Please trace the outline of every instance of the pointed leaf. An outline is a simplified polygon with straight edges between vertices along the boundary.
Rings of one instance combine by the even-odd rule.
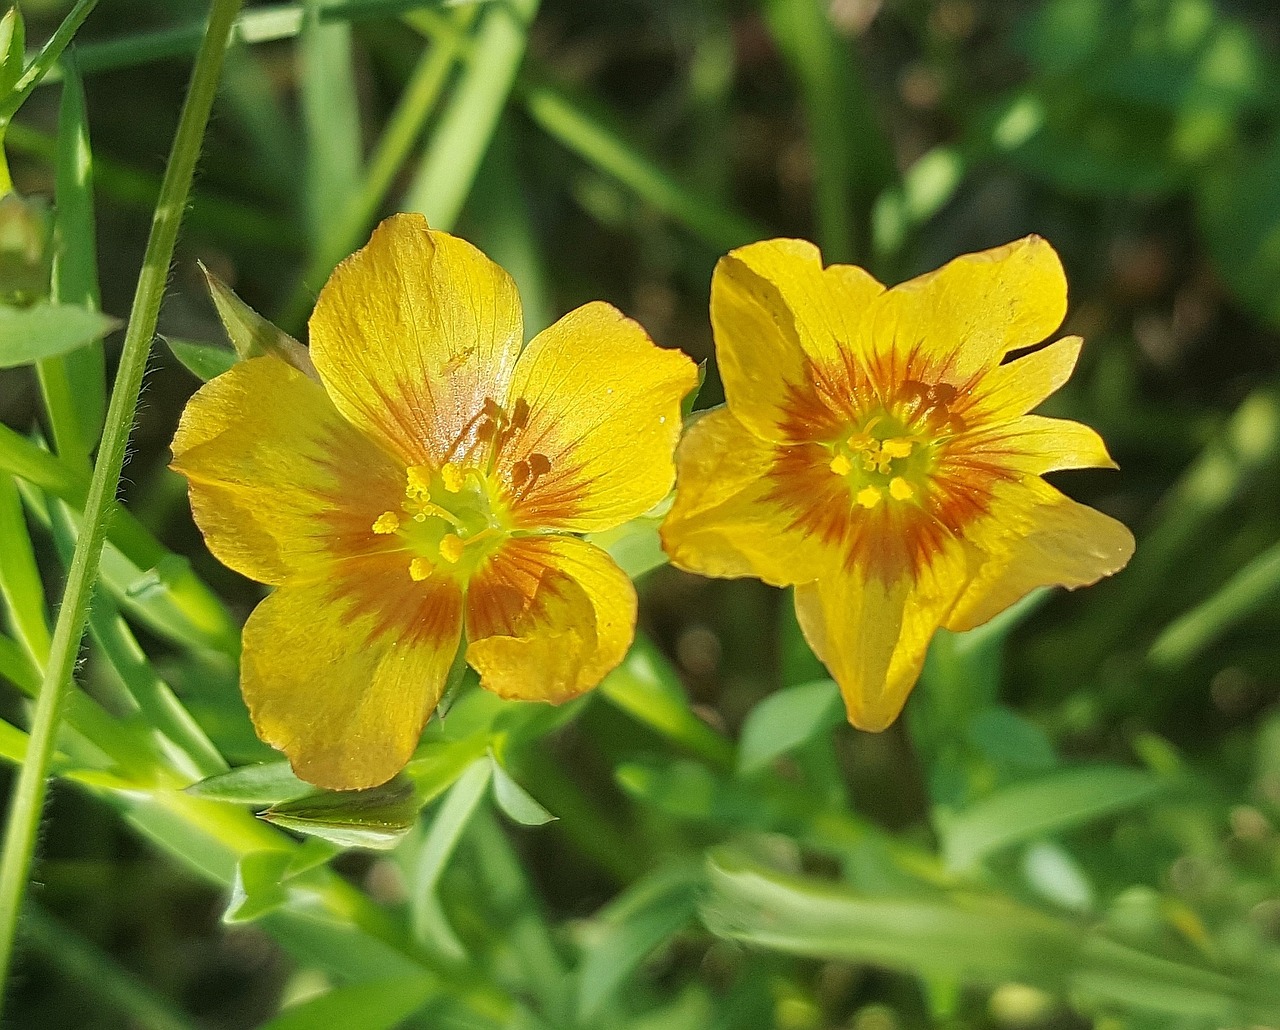
[[[542,825],[557,818],[549,812],[515,781],[498,762],[491,757],[494,797],[499,807],[508,818],[523,825],[534,826]]]
[[[241,359],[267,355],[271,355],[292,365],[312,378],[318,377],[308,351],[296,340],[257,313],[240,299],[229,286],[201,264],[216,309],[233,346]]]
[[[205,799],[252,806],[274,805],[301,797],[314,791],[314,787],[294,775],[287,760],[242,766],[202,780],[187,787],[185,793]]]
[[[799,747],[820,734],[831,731],[845,721],[845,713],[837,685],[831,680],[825,679],[788,688],[768,696],[752,709],[743,726],[738,755],[738,771],[744,775],[761,769],[774,759]]]
[[[285,873],[291,856],[288,851],[267,850],[249,853],[237,861],[230,900],[222,921],[229,924],[253,921],[283,905],[287,899],[287,890],[284,885]]]
[[[227,371],[237,363],[238,359],[236,352],[220,346],[170,338],[162,337],[178,361],[201,381],[206,382]]]
[[[261,814],[262,818],[279,826],[322,839],[343,848],[357,847],[378,850],[388,850],[396,845],[415,822],[421,803],[411,781],[401,776],[381,786],[368,790],[343,792],[325,791],[276,805]]]
[[[948,866],[955,870],[972,868],[987,856],[1007,846],[1054,833],[1148,802],[1165,788],[1165,783],[1150,773],[1122,767],[1097,767],[1065,769],[1002,789],[957,814],[940,812],[939,829]]]
[[[409,976],[366,982],[340,987],[320,996],[291,1007],[263,1026],[259,1030],[319,1030],[323,1028],[358,1027],[362,1030],[391,1030],[419,1009],[433,994],[432,980],[421,976]]]
[[[115,319],[76,305],[40,303],[28,308],[0,307],[0,368],[12,367],[63,354],[98,340],[115,329],[120,323]]]

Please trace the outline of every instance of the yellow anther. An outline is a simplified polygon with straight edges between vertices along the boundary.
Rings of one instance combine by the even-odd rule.
[[[882,494],[880,490],[869,485],[858,492],[855,499],[863,507],[870,510],[876,507],[882,501]]]
[[[892,459],[908,457],[912,453],[913,445],[912,440],[901,438],[892,438],[883,441],[880,446],[881,453]]]
[[[400,519],[393,511],[386,511],[377,518],[372,527],[372,531],[376,534],[383,535],[388,535],[396,533],[400,527]]]
[[[843,453],[837,453],[831,461],[829,465],[830,470],[838,476],[843,477],[848,476],[853,470],[853,465],[848,455]]]
[[[410,562],[409,569],[411,579],[418,582],[426,580],[432,575],[433,569],[433,565],[428,559],[421,557],[417,557]]]
[[[407,471],[407,481],[406,494],[411,497],[425,497],[430,494],[431,474],[429,469],[423,466],[410,466]]]
[[[465,483],[465,476],[463,470],[456,464],[450,461],[445,463],[441,468],[440,473],[445,490],[451,493],[457,493],[461,491]]]
[[[465,549],[465,544],[459,536],[451,533],[444,536],[440,541],[439,550],[441,557],[452,564],[456,564],[461,558]]]
[[[914,496],[915,492],[914,488],[902,477],[894,477],[889,484],[889,492],[891,497],[896,500],[901,501],[907,500]]]

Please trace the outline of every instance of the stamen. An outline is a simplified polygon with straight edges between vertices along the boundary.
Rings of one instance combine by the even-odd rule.
[[[456,564],[461,559],[466,545],[460,537],[454,534],[446,534],[442,539],[439,545],[439,552],[442,558],[452,564]]]
[[[874,508],[880,503],[883,498],[882,492],[878,489],[871,486],[867,486],[857,493],[855,500],[863,507],[869,510]]]
[[[458,465],[451,461],[445,463],[440,470],[441,477],[445,490],[451,493],[459,493],[465,484],[465,475]]]
[[[426,580],[432,575],[433,569],[433,565],[427,558],[417,557],[410,562],[409,569],[410,576],[414,581],[419,582]]]
[[[880,446],[882,453],[893,459],[908,457],[912,453],[913,445],[911,440],[903,438],[892,438],[882,442]]]
[[[853,466],[849,456],[843,453],[837,453],[831,461],[829,465],[830,470],[839,477],[847,477],[853,470]]]
[[[390,535],[396,533],[400,527],[400,519],[393,511],[386,511],[379,516],[373,524],[372,530],[375,534],[382,535]]]
[[[889,484],[889,493],[892,498],[899,501],[904,501],[909,499],[914,496],[915,492],[914,488],[902,477],[894,477]]]
[[[407,481],[406,494],[411,498],[424,498],[428,496],[430,491],[431,477],[430,469],[423,466],[410,466],[407,471]]]

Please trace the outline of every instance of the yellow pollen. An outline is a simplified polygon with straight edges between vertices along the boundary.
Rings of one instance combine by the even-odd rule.
[[[432,563],[427,559],[420,557],[416,557],[410,562],[409,569],[410,578],[418,582],[426,580],[431,576],[433,569]]]
[[[430,470],[423,466],[410,466],[407,471],[407,482],[406,493],[411,497],[425,497],[430,493],[431,475]]]
[[[465,475],[458,465],[451,461],[445,463],[440,470],[441,479],[445,489],[451,493],[457,493],[461,491],[465,483]]]
[[[847,455],[843,453],[838,453],[831,461],[829,465],[830,470],[838,476],[844,477],[849,475],[853,469],[852,463]]]
[[[456,564],[461,559],[466,545],[460,537],[454,534],[447,534],[440,540],[439,549],[440,556],[452,564]]]
[[[372,531],[376,534],[383,535],[388,535],[396,533],[400,527],[400,519],[393,511],[386,511],[377,518],[372,527]]]
[[[912,453],[913,445],[912,440],[900,438],[892,438],[882,442],[880,446],[881,453],[893,459],[907,457]]]
[[[889,492],[891,497],[896,500],[901,501],[907,500],[914,496],[915,492],[914,488],[902,477],[894,477],[889,484]]]
[[[858,492],[855,499],[861,506],[867,509],[873,509],[882,501],[882,494],[880,490],[869,485]]]

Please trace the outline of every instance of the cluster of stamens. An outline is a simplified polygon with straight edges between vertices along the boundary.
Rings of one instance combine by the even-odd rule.
[[[407,468],[405,493],[399,511],[388,510],[379,515],[370,528],[375,535],[398,537],[414,556],[409,563],[409,574],[416,582],[428,579],[437,568],[474,564],[507,533],[506,507],[522,498],[551,467],[550,459],[537,452],[515,463],[509,475],[509,489],[498,492],[492,488],[494,469],[502,449],[528,424],[528,403],[518,399],[510,415],[492,399],[486,399],[480,412],[463,426],[438,470],[420,464]]]
[[[831,444],[830,471],[848,482],[853,500],[864,509],[872,510],[887,500],[920,503],[927,489],[939,446],[949,437],[966,429],[963,419],[950,410],[957,391],[947,384],[928,385],[910,381],[905,383],[898,403],[871,413],[844,436]]]

